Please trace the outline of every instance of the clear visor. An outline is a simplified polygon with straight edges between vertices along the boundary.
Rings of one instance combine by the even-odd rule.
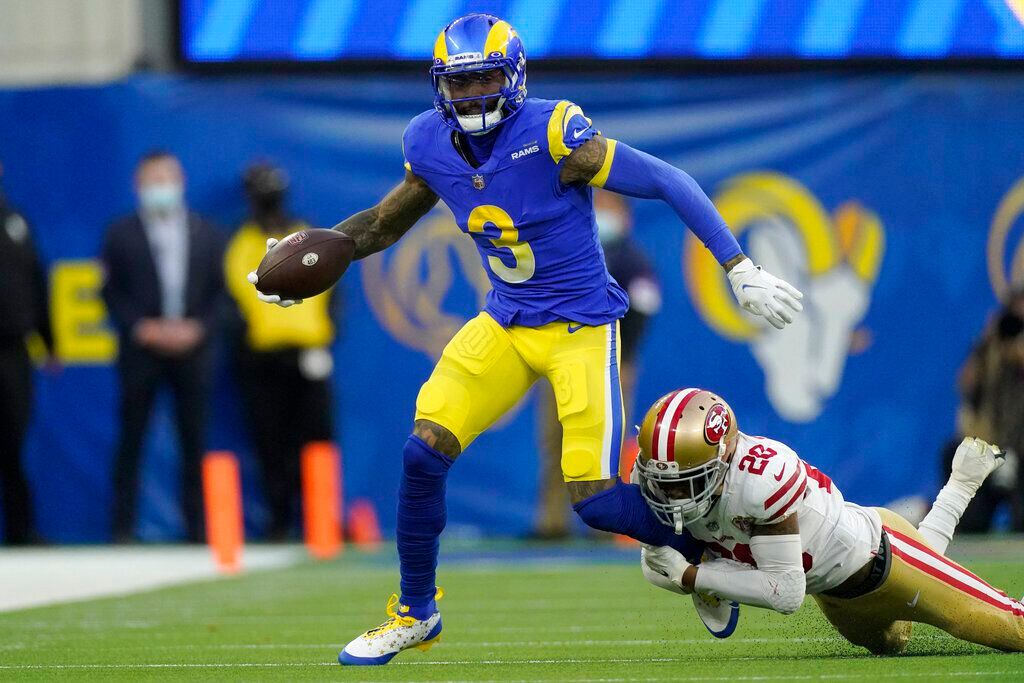
[[[719,445],[717,458],[695,468],[678,471],[659,470],[655,461],[648,460],[637,468],[642,493],[647,503],[662,522],[674,528],[677,533],[682,533],[684,525],[697,521],[708,513],[715,501],[718,490],[728,469],[728,464],[725,459],[725,443]]]

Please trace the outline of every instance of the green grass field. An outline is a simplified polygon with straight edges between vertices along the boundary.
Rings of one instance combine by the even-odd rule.
[[[1024,680],[1024,655],[1008,655],[956,641],[933,629],[919,626],[906,656],[879,659],[847,644],[827,624],[811,601],[791,618],[745,607],[735,636],[723,642],[711,638],[695,616],[690,601],[647,586],[630,555],[605,549],[589,554],[579,546],[541,562],[532,546],[492,545],[484,561],[472,561],[470,553],[451,552],[439,578],[448,595],[441,603],[445,626],[442,642],[427,654],[409,650],[381,668],[342,668],[336,664],[337,651],[350,638],[382,620],[385,601],[398,582],[392,554],[366,555],[350,552],[338,561],[256,573],[129,596],[0,614],[0,678],[11,680],[98,679],[428,681],[615,681],[910,680],[942,676],[978,680]],[[1024,593],[1024,544],[1013,542],[965,547],[956,557],[999,587]]]

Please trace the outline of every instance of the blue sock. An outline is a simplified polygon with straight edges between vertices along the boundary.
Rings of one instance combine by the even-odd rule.
[[[439,546],[439,537],[445,526],[447,514],[445,496],[447,474],[454,460],[434,449],[413,434],[407,441],[403,453],[403,469],[398,497],[397,538],[401,577],[401,604],[410,607],[408,614],[418,619],[427,619],[435,610],[435,576]]]
[[[705,545],[694,539],[688,532],[680,535],[659,520],[644,500],[639,486],[618,481],[612,488],[596,494],[574,505],[574,510],[590,526],[597,529],[626,535],[649,545],[669,546],[679,551],[691,562],[699,561]]]

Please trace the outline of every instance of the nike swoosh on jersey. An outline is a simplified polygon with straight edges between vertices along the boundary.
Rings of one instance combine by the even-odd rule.
[[[567,328],[569,333],[571,334],[581,329],[586,326],[584,324],[580,324],[574,325],[570,323]]]
[[[573,138],[574,140],[579,138],[585,131],[589,129],[589,127],[587,128],[574,130],[573,133]]]
[[[776,481],[781,481],[785,472],[785,465],[784,465],[778,476],[774,477]]]
[[[920,595],[920,591],[917,591],[912,601],[907,602],[907,605],[911,608],[915,608],[918,602]]]

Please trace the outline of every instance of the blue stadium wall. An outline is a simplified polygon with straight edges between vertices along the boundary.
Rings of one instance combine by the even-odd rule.
[[[937,451],[954,431],[956,371],[1006,283],[1018,246],[1024,203],[1024,79],[1000,74],[794,75],[585,80],[531,79],[533,96],[574,99],[604,132],[688,169],[716,200],[750,252],[808,292],[808,312],[787,337],[766,333],[735,309],[721,277],[664,205],[636,201],[636,237],[653,257],[665,291],[664,307],[642,345],[637,403],[641,407],[670,389],[693,384],[713,388],[731,400],[744,431],[786,439],[806,459],[830,473],[852,500],[875,505],[909,494],[932,495],[937,483]],[[116,351],[96,290],[101,275],[95,260],[106,223],[132,209],[131,172],[138,155],[154,146],[178,151],[188,172],[190,204],[231,230],[244,211],[238,173],[250,159],[270,158],[287,168],[293,180],[292,207],[315,224],[328,225],[372,203],[402,176],[401,134],[409,118],[430,105],[427,79],[180,77],[145,76],[103,86],[0,91],[0,150],[9,198],[29,216],[50,272],[64,372],[37,376],[35,413],[25,455],[42,534],[57,542],[90,542],[108,540],[117,389],[111,362]],[[345,305],[334,383],[346,497],[367,497],[376,504],[385,533],[392,531],[401,449],[410,425],[415,396],[448,335],[476,311],[483,293],[478,260],[466,239],[438,211],[391,251],[353,267],[341,284]],[[536,488],[535,399],[531,397],[459,459],[449,483],[450,530],[457,533],[518,535],[530,530]],[[173,433],[166,403],[155,416],[144,468],[140,534],[153,541],[181,535]],[[259,484],[227,367],[220,365],[208,445],[237,451],[243,459],[248,527],[257,534],[262,525]]]

